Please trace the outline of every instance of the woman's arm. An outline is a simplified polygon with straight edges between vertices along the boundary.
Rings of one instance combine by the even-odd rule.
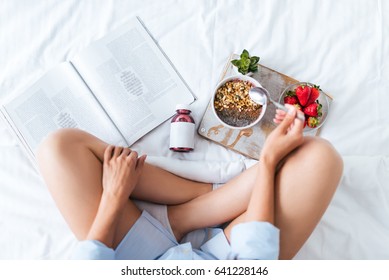
[[[247,209],[241,222],[233,226],[231,233],[231,244],[232,250],[231,257],[239,259],[277,259],[279,255],[279,230],[274,226],[275,206],[275,175],[277,166],[284,157],[303,143],[303,138],[302,133],[303,123],[296,118],[297,111],[292,107],[288,114],[283,116],[279,126],[269,135],[262,150],[257,174]]]
[[[88,240],[97,240],[101,242],[110,248],[113,248],[113,244],[117,226],[118,226],[119,216],[122,212],[124,206],[118,201],[103,194],[100,204],[94,221],[88,234],[86,238]]]
[[[87,240],[97,240],[103,243],[108,247],[113,248],[115,232],[118,226],[118,222],[121,214],[128,200],[138,181],[144,165],[145,155],[139,158],[137,153],[127,148],[108,146],[105,151],[104,155],[103,174],[103,191],[98,210],[95,219],[87,236]]]
[[[275,167],[269,164],[262,163],[257,166],[258,172],[257,179],[251,195],[246,213],[246,222],[255,221],[261,221],[268,222],[274,225],[274,187]]]
[[[268,137],[262,150],[260,157],[259,171],[257,177],[249,203],[246,214],[246,221],[262,221],[274,224],[274,182],[276,169],[281,160],[288,154],[303,143],[303,122],[296,118],[297,110],[290,105],[288,114],[285,114],[281,116],[277,115],[279,125]]]

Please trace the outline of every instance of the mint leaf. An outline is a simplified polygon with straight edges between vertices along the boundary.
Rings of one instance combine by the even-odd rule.
[[[249,71],[252,72],[256,72],[258,70],[258,66],[256,65],[252,65],[249,67]]]
[[[255,56],[252,56],[250,59],[251,64],[257,64],[259,61],[259,57]]]
[[[258,56],[254,56],[250,57],[249,52],[245,49],[244,49],[241,54],[239,59],[237,59],[231,60],[232,65],[236,67],[237,67],[239,72],[245,75],[246,74],[250,71],[250,72],[254,72],[258,71],[258,63],[260,58]]]
[[[245,59],[249,58],[249,54],[247,50],[245,49],[244,49],[240,57],[243,59]]]
[[[241,66],[241,61],[236,59],[234,60],[231,61],[231,62],[234,66],[239,67]]]

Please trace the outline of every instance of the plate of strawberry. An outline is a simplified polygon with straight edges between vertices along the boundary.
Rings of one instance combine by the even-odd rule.
[[[287,87],[283,92],[280,97],[280,103],[285,104],[290,104],[294,106],[299,110],[303,112],[305,116],[305,123],[304,130],[307,131],[319,128],[324,122],[327,116],[329,107],[329,102],[328,98],[321,89],[317,85],[305,82],[300,82],[302,83],[293,84]]]

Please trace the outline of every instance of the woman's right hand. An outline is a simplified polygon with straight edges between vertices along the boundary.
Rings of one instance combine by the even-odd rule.
[[[270,165],[271,167],[275,168],[278,163],[288,154],[303,143],[303,132],[304,124],[300,119],[296,118],[298,113],[295,107],[286,103],[286,107],[289,109],[288,114],[278,109],[274,121],[274,122],[279,124],[277,128],[268,136],[266,140],[263,148],[261,152],[260,161]]]
[[[127,202],[140,177],[144,164],[146,156],[138,158],[138,154],[128,148],[109,146],[105,149],[104,155],[102,181],[103,191],[97,213],[89,231],[86,239],[91,240],[97,240],[103,243],[110,248],[114,248],[116,233],[119,227],[120,218]]]
[[[145,155],[138,158],[138,154],[130,149],[116,146],[108,146],[105,151],[104,155],[103,172],[103,195],[107,196],[111,199],[113,199],[120,203],[127,201],[139,180],[144,164],[146,157]]]

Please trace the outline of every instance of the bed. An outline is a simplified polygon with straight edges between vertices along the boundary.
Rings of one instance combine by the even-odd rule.
[[[231,53],[238,53],[245,48],[261,57],[260,63],[296,79],[320,84],[323,89],[335,98],[330,113],[320,135],[334,145],[344,159],[344,173],[337,191],[323,218],[295,259],[389,259],[389,116],[386,111],[389,104],[389,19],[389,2],[380,0],[298,1],[273,1],[238,0],[216,1],[149,0],[141,1],[53,1],[9,1],[0,1],[0,98],[5,98],[21,90],[54,66],[72,57],[91,43],[135,16],[140,17],[198,98],[193,105],[193,118],[199,124],[227,59]],[[0,120],[0,259],[65,259],[69,257],[76,241],[56,207],[39,175],[4,121]],[[166,122],[135,143],[134,148],[149,155],[149,160],[178,174],[208,181],[224,181],[241,171],[252,162],[241,155],[196,135],[195,151],[187,154],[171,153],[168,148],[170,122]],[[194,165],[197,172],[188,175],[186,170]]]

